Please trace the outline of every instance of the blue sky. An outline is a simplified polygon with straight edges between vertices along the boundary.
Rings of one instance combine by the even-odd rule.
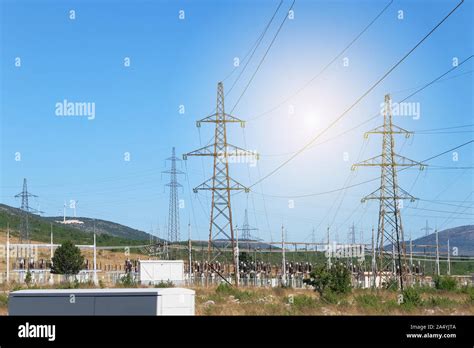
[[[223,80],[227,90],[243,68],[245,61],[231,74],[235,57],[243,58],[260,35],[280,1],[1,1],[1,143],[0,202],[18,207],[21,203],[12,196],[20,192],[23,178],[27,177],[30,191],[39,196],[30,203],[49,215],[61,215],[64,201],[77,200],[77,215],[111,220],[157,234],[163,235],[168,213],[168,192],[163,188],[169,178],[162,174],[173,145],[180,156],[208,143],[214,134],[211,125],[195,128],[195,121],[208,115],[215,107],[217,81]],[[230,125],[229,142],[262,153],[257,167],[238,164],[231,165],[231,175],[245,185],[253,184],[297,151],[335,119],[455,7],[458,1],[394,1],[366,33],[316,80],[288,102],[283,102],[315,75],[368,24],[389,1],[295,1],[293,20],[287,20],[267,56],[233,114],[247,121],[245,130]],[[387,92],[397,101],[451,68],[454,57],[461,61],[473,54],[473,1],[466,1],[440,28],[342,120],[320,139],[328,142],[312,147],[253,189],[253,193],[233,196],[234,224],[242,224],[245,207],[249,210],[250,224],[260,229],[254,234],[265,240],[279,240],[281,223],[287,227],[289,241],[311,240],[311,229],[316,228],[316,241],[323,239],[327,225],[340,242],[345,241],[352,222],[368,242],[371,227],[377,225],[378,203],[360,204],[360,198],[378,188],[376,181],[337,193],[298,198],[294,196],[327,191],[377,177],[378,168],[363,168],[351,173],[351,163],[374,156],[381,151],[381,137],[373,136],[364,142],[363,133],[382,124],[382,116],[342,136],[336,136],[376,114]],[[405,205],[402,214],[406,235],[419,236],[427,218],[431,226],[444,228],[473,223],[473,169],[451,169],[472,166],[473,156],[471,144],[458,150],[456,162],[450,153],[426,163],[450,168],[401,171],[399,185],[423,200]],[[394,117],[395,124],[415,132],[473,124],[473,96],[472,60],[438,82],[408,100],[420,106],[420,117]],[[189,174],[180,178],[185,207],[180,210],[182,235],[186,235],[186,223],[191,220],[194,238],[207,238],[210,197],[203,193],[196,195],[189,190],[211,176],[211,159],[191,158],[177,166]],[[472,139],[472,126],[426,134],[416,134],[413,139],[396,138],[399,154],[420,161]],[[226,109],[229,113],[248,82],[292,2],[286,0],[242,76],[226,99]],[[74,102],[95,102],[96,114],[92,121],[84,117],[57,117],[54,106],[65,99]],[[263,116],[256,117],[282,103],[282,106]],[[124,67],[125,56],[130,58],[131,66]],[[179,105],[185,105],[185,114],[179,114]],[[71,21],[69,11],[74,9],[76,18]],[[15,58],[21,58],[21,67],[15,66]],[[185,19],[179,19],[179,11],[184,9]],[[15,153],[21,153],[21,161],[15,161]],[[130,161],[123,160],[126,152],[130,153]],[[349,58],[345,67],[342,58]]]

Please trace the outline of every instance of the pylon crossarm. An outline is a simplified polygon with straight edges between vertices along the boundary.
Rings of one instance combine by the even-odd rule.
[[[400,166],[407,166],[405,167],[419,166],[421,170],[422,169],[427,165],[420,162],[415,161],[407,158],[403,156],[396,154],[394,154],[394,161],[397,162],[393,165]]]
[[[355,170],[356,167],[363,166],[387,166],[404,167],[408,167],[419,166],[421,170],[426,166],[425,164],[412,160],[398,154],[394,154],[393,162],[383,161],[384,157],[382,155],[378,155],[369,159],[363,161],[352,165],[352,170]]]
[[[197,128],[198,126],[199,128],[201,123],[224,123],[222,122],[229,123],[240,123],[243,128],[244,123],[246,122],[236,117],[226,113],[224,114],[225,116],[224,118],[220,118],[218,114],[214,113],[214,114],[208,116],[200,120],[196,121]]]
[[[166,170],[161,172],[161,173],[168,174],[185,174],[184,172],[178,169],[173,169],[175,170]]]
[[[211,190],[222,191],[233,190],[231,191],[239,190],[243,190],[247,192],[249,191],[249,188],[248,188],[231,178],[229,178],[229,187],[223,184],[222,186],[214,186],[213,183],[213,178],[210,178],[203,183],[194,188],[193,191],[196,192],[200,190]],[[216,180],[219,184],[219,181],[217,177]]]
[[[382,157],[381,155],[377,155],[377,156],[371,158],[355,164],[353,164],[351,169],[354,170],[358,167],[361,166],[379,166],[382,162]]]
[[[211,145],[208,145],[196,150],[189,153],[183,154],[183,159],[186,160],[188,156],[214,156],[214,144],[209,144]]]
[[[368,200],[408,200],[413,201],[417,200],[417,199],[401,188],[397,186],[397,191],[398,189],[400,194],[395,195],[397,196],[390,195],[380,194],[381,190],[381,188],[379,188],[362,199],[362,203]]]
[[[367,132],[364,135],[366,139],[369,134],[404,134],[408,137],[414,134],[414,132],[410,131],[408,131],[402,128],[392,124],[392,130],[385,130],[383,125],[379,126],[372,130]]]

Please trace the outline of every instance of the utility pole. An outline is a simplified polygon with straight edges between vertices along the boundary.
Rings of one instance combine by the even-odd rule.
[[[282,285],[285,286],[286,284],[286,267],[285,248],[285,238],[284,233],[285,235],[283,223],[281,229],[282,247]]]
[[[448,238],[447,243],[447,247],[448,251],[447,260],[448,265],[447,270],[447,274],[450,275],[451,275],[451,270],[450,255],[451,251],[450,250],[450,243]]]
[[[184,174],[181,170],[176,169],[176,161],[182,161],[176,157],[175,151],[175,147],[172,147],[172,156],[166,159],[166,160],[171,162],[171,168],[162,172],[170,175],[170,182],[165,185],[169,188],[170,197],[169,195],[169,207],[168,230],[168,238],[167,238],[170,243],[177,243],[180,239],[180,232],[179,211],[179,207],[178,188],[183,186],[177,181],[177,175]]]
[[[330,236],[330,230],[328,225],[327,230],[327,248],[326,250],[328,259],[328,263],[327,264],[329,270],[331,267],[331,253]]]
[[[94,270],[94,274],[93,281],[96,286],[98,282],[97,277],[97,263],[96,256],[97,252],[96,241],[96,231],[95,224],[95,220],[94,218],[93,225],[94,243],[93,263]]]
[[[191,284],[192,268],[192,251],[191,232],[191,225],[189,220],[188,225],[188,253],[189,271],[189,278]]]
[[[375,289],[376,285],[376,254],[374,236],[374,228],[372,227],[372,267],[373,286]]]
[[[6,250],[7,253],[6,258],[6,282],[9,283],[10,275],[10,240],[9,242],[10,236],[10,232],[9,223],[7,223],[7,231]]]
[[[230,246],[233,253],[232,258],[235,264],[235,247],[234,230],[231,203],[231,191],[242,191],[249,192],[249,189],[230,177],[229,172],[229,158],[253,156],[258,159],[258,154],[227,143],[227,124],[232,123],[238,123],[244,128],[244,121],[226,113],[224,105],[224,90],[223,83],[219,82],[217,86],[217,104],[215,113],[197,121],[197,127],[200,127],[201,123],[214,123],[215,127],[213,143],[192,152],[183,155],[183,159],[186,160],[188,156],[208,156],[213,157],[213,174],[211,178],[192,190],[196,193],[200,190],[211,191],[212,195],[211,205],[208,250],[208,261],[210,265],[215,260]],[[221,244],[214,243],[216,239],[220,239]],[[237,276],[235,273],[235,280],[237,283]],[[234,270],[239,265],[234,265]]]
[[[53,248],[53,227],[51,222],[50,227],[50,257],[52,261],[53,255],[54,257]]]
[[[436,227],[435,231],[436,237],[436,272],[439,277],[440,275],[440,268],[439,251],[439,246],[438,231]]]
[[[383,136],[382,143],[382,154],[353,165],[352,169],[361,166],[376,166],[381,168],[381,183],[379,188],[362,199],[362,203],[368,200],[379,200],[379,213],[377,237],[377,254],[378,268],[381,284],[385,283],[397,277],[396,270],[399,269],[398,278],[399,289],[403,290],[404,270],[406,259],[406,249],[400,211],[402,201],[408,199],[414,202],[415,198],[398,186],[397,177],[397,167],[408,167],[419,166],[422,170],[425,165],[419,162],[414,161],[395,153],[395,143],[394,134],[403,134],[408,138],[413,133],[399,127],[392,123],[392,115],[391,98],[388,93],[385,97],[383,114],[384,124],[364,134],[367,139],[369,134],[380,134]],[[392,263],[396,264],[395,274],[387,271]],[[387,253],[384,249],[386,245],[390,245],[392,251]]]
[[[233,254],[235,259],[234,261],[235,269],[235,284],[238,288],[240,281],[240,274],[239,255],[239,243],[238,230],[236,225],[236,244],[235,249]]]

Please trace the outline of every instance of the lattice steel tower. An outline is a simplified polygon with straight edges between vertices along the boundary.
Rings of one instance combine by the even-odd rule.
[[[37,210],[33,209],[29,206],[29,197],[39,197],[35,195],[28,192],[27,185],[27,180],[28,179],[24,178],[23,183],[23,187],[22,192],[14,196],[16,198],[21,198],[21,206],[20,208],[22,212],[21,216],[20,229],[20,240],[22,243],[25,239],[29,244],[29,214],[33,212],[38,212]]]
[[[239,123],[243,128],[245,124],[244,121],[225,112],[224,101],[224,90],[223,83],[219,82],[217,88],[217,105],[215,114],[210,115],[196,122],[197,127],[201,127],[201,123],[215,123],[214,141],[213,143],[189,153],[183,155],[183,159],[187,159],[188,156],[210,156],[214,158],[213,167],[213,174],[211,178],[192,190],[196,193],[200,190],[208,190],[212,192],[208,248],[208,262],[212,263],[218,256],[222,254],[223,249],[232,248],[232,253],[234,269],[237,269],[237,256],[235,251],[234,228],[232,217],[231,200],[231,191],[238,191],[243,190],[249,193],[249,189],[233,179],[229,175],[229,159],[237,157],[255,156],[258,160],[258,154],[227,143],[227,133],[226,128],[228,123]],[[238,282],[236,272],[234,272],[235,281]],[[219,244],[215,242],[219,239]]]
[[[414,197],[397,185],[397,167],[406,167],[419,166],[422,170],[425,165],[402,156],[395,153],[395,145],[394,134],[404,134],[408,139],[413,133],[392,124],[392,116],[391,97],[387,93],[385,97],[383,114],[384,118],[384,124],[364,134],[367,139],[369,134],[379,134],[383,135],[382,146],[382,154],[353,165],[353,169],[359,166],[377,166],[381,168],[381,183],[378,189],[362,199],[362,203],[368,200],[379,200],[379,213],[377,239],[375,248],[376,268],[374,279],[378,278],[381,286],[384,282],[389,285],[389,281],[398,278],[398,287],[403,290],[405,273],[409,270],[406,264],[406,247],[403,232],[400,210],[402,201],[407,199],[414,201]]]
[[[169,204],[168,233],[168,241],[171,243],[178,242],[180,238],[179,205],[178,188],[183,186],[177,181],[177,175],[185,173],[176,168],[176,161],[181,161],[175,154],[175,147],[173,147],[171,157],[167,158],[171,163],[171,169],[162,172],[170,175],[170,182],[165,185],[169,188]]]

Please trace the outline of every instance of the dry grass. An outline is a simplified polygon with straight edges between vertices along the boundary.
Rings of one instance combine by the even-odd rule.
[[[335,302],[320,299],[314,291],[307,289],[284,289],[278,288],[270,289],[254,288],[238,290],[244,294],[221,294],[214,288],[196,288],[196,315],[203,315],[474,315],[474,304],[470,299],[469,295],[457,292],[439,292],[421,295],[424,301],[422,306],[414,307],[399,305],[397,301],[397,293],[389,291],[354,290],[350,295],[337,298]],[[429,300],[434,297],[434,301]]]

